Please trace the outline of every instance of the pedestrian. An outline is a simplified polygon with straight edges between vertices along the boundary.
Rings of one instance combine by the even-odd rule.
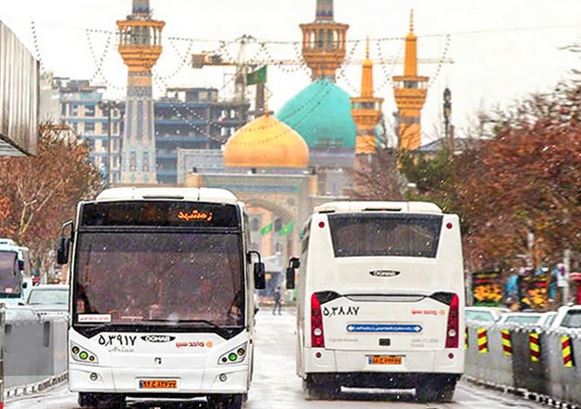
[[[282,302],[281,288],[277,287],[274,293],[273,298],[274,302],[273,315],[275,315],[277,310],[278,310],[278,315],[281,315],[282,305],[281,300]]]

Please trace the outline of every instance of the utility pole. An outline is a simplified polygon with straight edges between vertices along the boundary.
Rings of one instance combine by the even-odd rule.
[[[563,276],[564,281],[562,289],[563,291],[563,305],[565,305],[569,302],[570,298],[570,283],[571,261],[571,250],[567,248],[564,252],[563,264],[564,266],[564,278]]]
[[[450,89],[446,88],[443,95],[444,101],[443,105],[444,127],[445,143],[446,141],[448,151],[453,154],[455,149],[454,138],[454,127],[451,123],[452,113],[452,94]]]

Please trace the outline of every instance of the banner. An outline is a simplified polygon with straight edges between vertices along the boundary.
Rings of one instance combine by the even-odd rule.
[[[250,85],[263,84],[267,82],[267,66],[265,66],[253,72],[248,74],[247,75],[246,79],[247,85]]]
[[[503,298],[501,272],[497,270],[487,270],[485,271],[474,272],[472,275],[472,291],[474,299],[474,305],[479,306],[488,306],[495,307],[501,305]]]
[[[290,235],[293,231],[294,227],[294,223],[292,222],[289,223],[283,226],[279,232],[279,235],[282,236],[286,236]]]
[[[273,223],[271,223],[265,226],[260,229],[260,233],[263,237],[264,236],[272,232],[273,230]]]
[[[536,272],[521,276],[519,285],[521,305],[521,309],[526,309],[545,310],[549,305],[549,291],[553,277],[550,271],[536,271]]]

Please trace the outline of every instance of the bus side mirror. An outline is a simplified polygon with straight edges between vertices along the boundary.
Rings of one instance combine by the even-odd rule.
[[[68,264],[69,258],[69,253],[70,245],[74,238],[74,225],[72,221],[67,221],[62,225],[61,232],[61,236],[58,247],[57,252],[57,265],[64,265]],[[69,237],[67,237],[65,232],[68,228],[70,231]]]
[[[25,280],[22,284],[22,288],[26,290],[28,287],[28,282],[26,281]]]
[[[286,289],[291,290],[295,289],[296,284],[295,281],[295,269],[289,266],[286,270]]]
[[[65,237],[61,237],[59,241],[59,246],[57,250],[57,264],[61,265],[65,265],[68,264],[69,257],[69,253],[70,241],[69,239]]]
[[[19,271],[24,271],[25,267],[25,264],[23,260],[18,260],[18,267]]]
[[[291,258],[289,262],[289,267],[294,269],[298,269],[300,266],[300,262],[299,258],[298,258],[294,257],[296,258]]]
[[[265,267],[264,263],[260,262],[254,264],[254,274],[255,288],[259,290],[262,290],[266,288]]]

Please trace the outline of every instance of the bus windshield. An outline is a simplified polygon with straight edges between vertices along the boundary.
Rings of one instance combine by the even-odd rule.
[[[442,221],[442,216],[422,215],[410,215],[352,214],[329,215],[333,244],[336,257],[392,256],[405,257],[417,257],[436,258]]]
[[[0,251],[0,293],[8,296],[20,293],[20,276],[18,268],[18,253],[11,251]]]
[[[188,322],[210,323],[219,326],[243,326],[244,303],[240,234],[180,233],[141,232],[112,232],[80,233],[77,252],[74,296],[75,322],[81,323],[94,322],[104,322],[115,325],[140,324],[171,325]],[[98,317],[97,321],[86,317]]]

